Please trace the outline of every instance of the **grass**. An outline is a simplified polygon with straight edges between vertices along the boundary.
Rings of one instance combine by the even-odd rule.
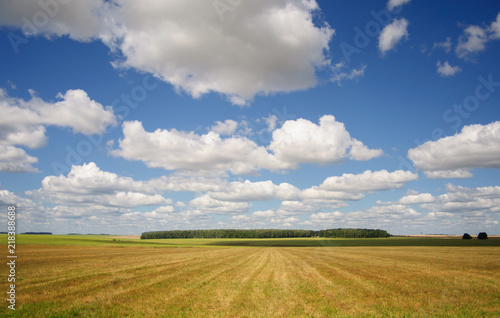
[[[441,239],[441,247],[433,239],[417,238],[418,244],[411,238],[374,239],[366,241],[343,239],[327,240],[309,239],[261,240],[146,240],[120,239],[110,236],[30,236],[18,235],[16,279],[17,310],[13,312],[7,309],[7,301],[0,309],[0,316],[27,317],[371,317],[498,317],[500,313],[500,248],[497,240],[478,241],[485,246],[442,246],[463,240]],[[0,266],[0,277],[7,277],[7,266]],[[229,246],[212,245],[231,242],[247,246]],[[267,248],[247,245],[251,243],[267,244]],[[321,245],[325,242],[338,242],[338,246]],[[7,289],[6,278],[1,283],[2,291]],[[288,242],[292,247],[274,246]]]

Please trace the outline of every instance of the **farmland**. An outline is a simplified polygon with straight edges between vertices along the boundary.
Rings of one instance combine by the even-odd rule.
[[[494,317],[500,315],[500,239],[492,238],[485,241],[430,238],[340,239],[219,240],[215,239],[146,240],[116,238],[112,236],[18,236],[18,254],[17,309],[14,313],[7,309],[7,301],[2,307],[0,314],[16,317],[169,317],[286,317],[290,316],[301,317],[368,317],[407,316]],[[0,277],[7,277],[7,266],[1,266]],[[1,287],[6,290],[7,284],[4,278]]]

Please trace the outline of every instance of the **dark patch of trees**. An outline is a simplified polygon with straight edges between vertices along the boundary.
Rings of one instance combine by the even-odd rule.
[[[378,229],[345,229],[340,228],[336,229],[330,229],[317,231],[317,236],[321,237],[334,238],[375,238],[388,237],[391,235],[387,231]]]
[[[487,239],[488,237],[486,232],[481,232],[479,233],[477,238],[480,239]]]
[[[20,234],[38,235],[52,235],[52,232],[27,232],[23,233]]]
[[[472,239],[472,238],[468,233],[464,233],[462,237],[462,239]]]
[[[249,229],[245,230],[227,229],[203,230],[179,230],[161,231],[145,232],[141,234],[141,239],[162,239],[185,238],[286,238],[309,237],[342,238],[368,238],[389,237],[390,235],[387,231],[383,230],[363,229],[342,229],[332,229],[316,231],[312,230],[299,230],[277,229]]]

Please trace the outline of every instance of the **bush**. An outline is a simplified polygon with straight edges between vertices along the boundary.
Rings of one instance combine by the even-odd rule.
[[[464,233],[462,239],[472,239],[472,238],[468,233]]]
[[[477,238],[480,239],[487,239],[488,237],[486,232],[481,232],[479,233]]]

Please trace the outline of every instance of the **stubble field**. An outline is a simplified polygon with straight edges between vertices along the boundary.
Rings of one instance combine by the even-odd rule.
[[[52,237],[20,239],[16,279],[16,312],[7,309],[8,302],[4,301],[0,315],[19,317],[389,317],[498,317],[500,313],[500,246],[489,241],[490,246],[325,246],[316,247],[254,246],[214,246],[217,240],[176,240],[141,241],[113,241],[112,237],[91,239],[83,237],[69,237],[70,242]],[[1,266],[2,290],[7,290],[7,267]]]

